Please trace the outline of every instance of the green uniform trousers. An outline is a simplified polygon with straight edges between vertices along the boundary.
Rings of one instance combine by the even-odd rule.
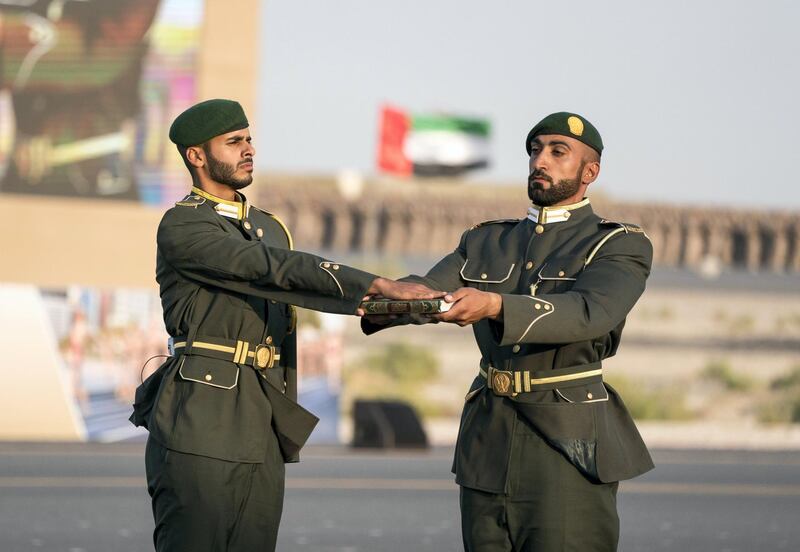
[[[151,438],[148,439],[145,456],[148,491],[151,497],[155,524],[154,539],[155,549],[159,552],[247,552],[274,551],[283,507],[285,468],[274,433],[269,432],[273,441],[267,447],[268,458],[261,464],[231,462],[169,450]]]
[[[464,548],[466,552],[589,552],[609,552],[617,550],[619,522],[616,506],[617,483],[595,483],[588,480],[558,452],[550,446],[524,422],[518,421],[514,434],[508,472],[507,494],[495,494],[461,486],[460,499]]]

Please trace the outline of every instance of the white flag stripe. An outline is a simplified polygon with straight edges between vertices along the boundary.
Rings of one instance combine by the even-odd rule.
[[[487,137],[452,131],[417,131],[411,130],[406,137],[403,149],[405,156],[415,164],[435,164],[456,166],[467,165],[488,160],[489,154],[489,146]]]

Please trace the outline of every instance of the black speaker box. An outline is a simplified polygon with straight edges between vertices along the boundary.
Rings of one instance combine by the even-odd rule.
[[[428,443],[427,437],[417,414],[409,404],[398,401],[377,401],[355,400],[353,412],[354,426],[353,447],[362,448],[428,448]]]

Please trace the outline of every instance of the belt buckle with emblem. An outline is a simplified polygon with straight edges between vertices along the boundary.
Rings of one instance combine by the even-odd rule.
[[[490,376],[491,387],[496,395],[501,396],[511,397],[516,395],[513,388],[513,374],[511,371],[507,371],[492,369]]]
[[[255,353],[255,358],[254,358],[256,366],[260,369],[268,369],[273,367],[278,357],[276,354],[277,347],[265,344],[260,344],[256,346]]]

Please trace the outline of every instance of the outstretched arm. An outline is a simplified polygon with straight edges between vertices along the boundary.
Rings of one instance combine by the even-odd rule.
[[[438,320],[463,325],[471,324],[485,318],[490,320],[500,346],[521,343],[567,343],[594,338],[609,332],[623,321],[644,290],[652,259],[652,245],[642,233],[622,234],[609,241],[577,278],[571,290],[564,293],[536,295],[497,294],[468,290],[459,290],[451,295],[457,301],[448,312],[437,316]]]
[[[421,284],[435,290],[450,290],[460,288],[463,284],[460,275],[460,271],[466,257],[465,249],[466,231],[462,236],[458,247],[451,253],[442,259],[424,276],[410,275],[400,279],[401,282]],[[418,315],[385,315],[367,316],[363,318],[361,324],[362,330],[367,336],[383,329],[401,325],[434,323],[438,321],[427,315]],[[436,296],[441,297],[443,293]]]
[[[220,227],[217,221],[194,209],[177,206],[166,213],[160,225],[157,237],[159,252],[164,262],[187,279],[200,283],[313,309],[343,314],[354,314],[362,298],[369,293],[380,293],[396,299],[432,298],[438,295],[419,285],[400,284],[348,266],[331,262],[312,254],[269,246],[259,241],[246,242],[236,238]]]

